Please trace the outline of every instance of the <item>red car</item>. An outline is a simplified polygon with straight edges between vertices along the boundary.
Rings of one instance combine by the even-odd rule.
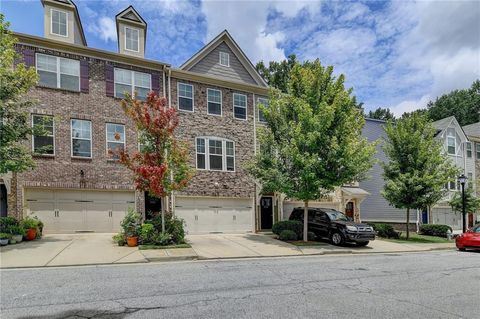
[[[477,224],[466,232],[456,237],[456,246],[460,251],[464,251],[467,249],[480,250],[480,224]]]

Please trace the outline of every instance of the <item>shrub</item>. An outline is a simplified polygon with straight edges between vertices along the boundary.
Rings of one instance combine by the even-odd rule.
[[[132,209],[129,209],[127,213],[121,223],[121,226],[124,232],[127,237],[131,237],[138,236],[138,235],[140,228],[142,216]]]
[[[277,235],[280,235],[284,230],[288,230],[293,231],[296,235],[298,237],[302,237],[303,235],[303,223],[299,221],[285,220],[286,221],[281,221],[274,224],[272,228],[272,232]]]
[[[165,213],[165,232],[171,235],[173,242],[179,244],[184,243],[185,241],[184,221],[174,216],[170,213]],[[157,215],[151,219],[145,221],[145,224],[152,224],[154,227],[156,233],[162,233],[162,222],[161,215]]]
[[[290,241],[297,240],[297,235],[294,231],[287,229],[286,229],[282,231],[281,232],[279,235],[279,239],[283,241]]]
[[[117,233],[119,234],[116,234],[112,237],[113,241],[119,245],[120,246],[124,246],[126,243],[125,234],[121,233]]]
[[[37,229],[39,225],[39,220],[28,216],[20,222],[20,224],[23,228],[27,230],[33,228]]]
[[[11,234],[12,235],[20,235],[24,236],[26,234],[26,230],[22,227],[18,225],[12,225],[8,227],[6,232]]]
[[[378,223],[380,224],[373,224],[371,225],[376,232],[378,237],[389,238],[393,238],[398,239],[400,236],[400,234],[394,230],[393,226],[386,224]]]
[[[11,237],[11,235],[7,233],[0,233],[0,239],[10,239]]]
[[[0,217],[0,232],[5,233],[10,226],[16,226],[19,224],[17,220],[15,218],[11,217]]]
[[[310,232],[310,231],[307,233],[307,237],[308,241],[314,241],[316,238],[317,237],[314,232]]]
[[[149,224],[142,224],[139,233],[140,239],[142,243],[152,243],[155,237],[156,233],[154,226],[155,225]]]
[[[447,237],[447,233],[448,231],[452,232],[452,228],[451,227],[447,225],[437,224],[426,224],[420,226],[420,234],[424,235],[433,236],[443,237]]]
[[[165,245],[169,245],[173,243],[172,240],[172,235],[166,232],[163,233],[161,232],[155,235],[153,244],[165,246]]]

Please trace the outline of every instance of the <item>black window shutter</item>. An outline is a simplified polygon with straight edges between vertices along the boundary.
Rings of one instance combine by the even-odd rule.
[[[152,83],[152,90],[158,95],[160,95],[160,75],[157,73],[155,73],[151,75]]]
[[[35,53],[33,50],[29,49],[24,49],[23,52],[23,58],[24,62],[27,67],[35,67]]]
[[[80,63],[80,91],[83,93],[88,93],[89,91],[89,62],[86,60],[81,60]]]
[[[106,96],[113,97],[114,97],[114,67],[111,65],[106,64],[105,66],[105,70],[106,90]]]

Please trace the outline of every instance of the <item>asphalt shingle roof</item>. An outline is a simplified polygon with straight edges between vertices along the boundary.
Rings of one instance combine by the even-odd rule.
[[[467,136],[478,137],[480,138],[480,122],[476,122],[478,123],[475,123],[468,125],[462,127],[464,131]]]

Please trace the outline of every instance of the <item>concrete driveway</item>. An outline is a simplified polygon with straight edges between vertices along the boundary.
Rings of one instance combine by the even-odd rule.
[[[296,247],[287,243],[274,239],[269,236],[261,234],[210,234],[206,235],[190,235],[186,237],[190,243],[200,259],[221,258],[263,257],[302,255],[302,252]]]
[[[23,242],[18,244],[1,247],[0,252],[0,268],[25,267],[59,266],[74,265],[105,264],[117,263],[140,262],[148,262],[138,249],[127,247],[120,247],[112,242],[112,234],[100,233],[88,233],[83,234],[71,234],[45,235],[41,240],[37,240],[30,242]]]

